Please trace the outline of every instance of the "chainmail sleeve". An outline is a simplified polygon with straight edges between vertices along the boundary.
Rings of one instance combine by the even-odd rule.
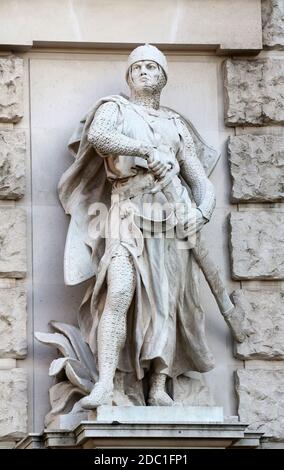
[[[194,142],[186,125],[179,117],[176,121],[181,140],[181,149],[178,155],[178,159],[180,167],[181,175],[190,187],[197,207],[200,211],[205,219],[210,220],[216,203],[214,187],[206,175],[202,165],[196,154]]]
[[[88,134],[88,141],[94,146],[101,156],[115,155],[138,156],[145,158],[147,157],[150,149],[150,147],[144,143],[135,139],[128,137],[117,130],[119,119],[119,108],[117,104],[113,102],[106,102],[99,107],[91,124]]]

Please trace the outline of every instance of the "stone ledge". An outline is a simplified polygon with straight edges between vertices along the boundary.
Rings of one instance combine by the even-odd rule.
[[[171,448],[175,447],[186,448],[255,448],[259,446],[262,433],[252,432],[247,432],[247,424],[235,423],[211,424],[190,424],[186,425],[152,424],[104,424],[87,421],[83,421],[72,431],[47,431],[42,434],[32,434],[25,437],[16,447],[22,449],[49,448],[76,448],[119,447],[129,448],[133,447],[154,448]]]
[[[101,2],[93,1],[76,2],[76,14],[80,21],[80,35],[77,34],[77,25],[76,18],[69,10],[70,0],[63,0],[57,2],[55,18],[44,2],[31,0],[17,2],[22,7],[11,9],[9,2],[4,2],[1,12],[5,26],[0,33],[0,44],[9,46],[14,50],[18,46],[27,47],[31,44],[40,47],[53,47],[62,48],[69,44],[74,48],[90,47],[95,48],[101,44],[112,49],[125,45],[128,49],[144,42],[146,38],[148,42],[153,43],[158,46],[166,44],[170,47],[190,45],[208,50],[219,44],[223,50],[230,50],[232,54],[238,52],[257,51],[262,48],[262,37],[260,0],[216,0],[212,6],[212,0],[188,1],[177,2],[170,0],[154,0],[149,8],[149,0],[132,1],[126,0],[103,1],[104,7],[99,9]],[[150,15],[145,13],[150,7]],[[121,14],[127,10],[128,14]]]
[[[261,444],[260,448],[263,449],[284,449],[284,440],[282,441],[274,441],[270,439],[266,439],[264,438],[261,443]]]

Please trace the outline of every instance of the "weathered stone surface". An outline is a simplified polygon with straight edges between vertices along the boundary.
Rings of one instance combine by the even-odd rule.
[[[236,389],[239,399],[239,409],[238,411],[241,422],[249,423],[249,429],[256,431],[263,432],[268,436],[274,437],[276,439],[284,439],[284,368],[275,370],[255,369],[238,370],[236,374]]]
[[[231,173],[233,182],[232,189],[232,202],[247,201],[256,202],[277,201],[284,200],[284,178],[283,174],[284,162],[284,136],[280,137],[271,135],[242,135],[234,137],[230,137],[228,145]]]
[[[209,388],[205,382],[203,377],[195,377],[192,372],[185,375],[181,375],[173,379],[172,384],[172,391],[174,402],[189,406],[205,406],[212,407],[216,404],[212,395]]]
[[[23,115],[23,60],[14,56],[9,56],[11,57],[0,58],[0,122],[18,122]]]
[[[224,64],[225,109],[225,121],[228,126],[245,125],[262,125],[276,123],[284,123],[284,95],[283,91],[284,75],[284,60],[276,59],[240,60],[233,60],[227,59]]]
[[[23,278],[26,273],[26,216],[24,210],[11,208],[12,209],[0,209],[0,218],[1,222],[0,227],[0,277],[8,277]]]
[[[18,288],[16,289],[0,289],[0,357],[3,358],[9,357],[16,358],[23,358],[27,352],[26,320],[26,295],[24,291]]]
[[[234,279],[284,279],[284,212],[253,211],[255,212],[238,212],[232,213],[230,218],[231,228],[231,247],[232,275]]]
[[[25,133],[20,131],[0,131],[0,198],[5,199],[19,199],[24,195],[25,189],[25,154],[26,148]]]
[[[245,340],[241,343],[236,343],[236,357],[243,359],[284,359],[284,291],[258,291],[238,290],[233,292],[233,300],[241,317],[244,313],[243,329],[245,334]]]
[[[262,0],[262,16],[263,38],[263,45],[273,48],[277,48],[284,49],[284,4],[283,0]]]
[[[27,381],[26,372],[22,369],[13,369],[11,370],[0,370],[0,438],[17,438],[24,437],[27,431]]]

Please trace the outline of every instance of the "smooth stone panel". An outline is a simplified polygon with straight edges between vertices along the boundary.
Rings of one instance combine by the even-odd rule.
[[[11,7],[11,0],[1,0],[0,9],[1,24],[0,39],[0,44],[7,44],[30,45],[34,42],[42,44],[58,42],[64,45],[72,44],[92,46],[113,43],[117,46],[149,42],[157,44],[179,45],[187,48],[191,46],[206,49],[211,48],[223,51],[232,50],[242,50],[258,51],[262,46],[261,0],[179,0],[178,2],[170,0],[135,0],[71,0],[40,0],[14,0]]]
[[[189,406],[160,406],[107,406],[100,406],[94,411],[89,413],[89,420],[93,420],[106,423],[112,422],[125,423],[173,423],[198,423],[223,422],[223,407]]]

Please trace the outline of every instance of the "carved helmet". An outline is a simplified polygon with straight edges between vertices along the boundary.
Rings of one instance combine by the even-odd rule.
[[[144,44],[146,45],[139,46],[133,50],[130,54],[128,58],[127,66],[126,79],[128,76],[129,70],[132,65],[136,62],[146,60],[156,62],[162,69],[165,75],[166,79],[168,78],[168,70],[167,61],[165,55],[156,47],[149,44]]]

